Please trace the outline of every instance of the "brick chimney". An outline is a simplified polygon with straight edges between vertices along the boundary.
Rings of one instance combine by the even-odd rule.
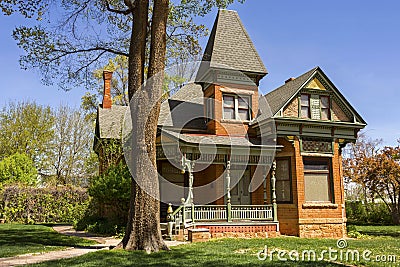
[[[285,84],[291,81],[295,80],[295,78],[293,77],[290,78],[285,81]]]
[[[111,84],[112,74],[113,72],[106,70],[103,71],[104,90],[103,95],[102,108],[105,109],[110,109],[112,105],[111,92]]]

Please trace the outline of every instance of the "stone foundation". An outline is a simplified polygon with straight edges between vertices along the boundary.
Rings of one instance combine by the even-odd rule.
[[[303,224],[299,224],[299,237],[308,238],[342,238],[346,236],[346,224],[344,223],[301,223]]]

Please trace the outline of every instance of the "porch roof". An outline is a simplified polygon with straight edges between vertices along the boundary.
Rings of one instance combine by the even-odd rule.
[[[198,134],[182,133],[174,131],[163,129],[162,133],[188,145],[199,145],[199,144],[207,146],[234,147],[253,148],[273,150],[272,149],[280,149],[283,146],[276,145],[272,143],[268,144],[262,144],[259,138],[255,139],[244,136],[221,136],[205,134]]]

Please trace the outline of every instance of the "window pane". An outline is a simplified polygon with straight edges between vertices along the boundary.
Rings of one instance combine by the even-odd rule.
[[[238,111],[239,119],[244,121],[245,120],[249,120],[249,111],[246,109],[239,109]]]
[[[306,201],[315,201],[328,202],[330,201],[329,192],[329,174],[315,174],[307,173],[304,175],[305,183],[305,197]]]
[[[309,113],[309,107],[302,106],[301,109],[301,117],[304,118],[309,118],[310,114]]]
[[[277,201],[280,202],[290,202],[291,200],[291,189],[290,168],[290,160],[288,159],[277,159],[276,172],[275,177],[276,175],[276,191]]]
[[[330,109],[323,108],[322,110],[321,108],[321,119],[324,120],[330,120]]]
[[[291,192],[290,181],[277,181],[276,184],[276,191],[277,201],[282,202],[287,202],[291,201]]]
[[[232,96],[223,96],[224,107],[234,107],[234,97]]]
[[[276,179],[279,180],[290,180],[289,174],[290,176],[289,169],[289,160],[285,159],[286,160],[281,159],[276,161],[277,165],[276,166]]]
[[[329,97],[325,96],[321,96],[321,108],[324,108],[329,109]]]
[[[248,105],[249,101],[248,98],[242,97],[238,97],[238,106],[239,108],[248,109],[249,107],[249,103]]]
[[[227,119],[235,119],[235,112],[234,108],[228,108],[224,107],[224,117],[222,118]]]
[[[304,163],[304,170],[312,171],[313,170],[319,171],[322,170],[329,170],[329,165],[327,161],[321,161],[305,160]]]
[[[309,106],[309,95],[303,95],[305,94],[301,95],[301,106]]]

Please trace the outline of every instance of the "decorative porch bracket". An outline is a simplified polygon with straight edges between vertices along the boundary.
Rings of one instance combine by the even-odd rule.
[[[273,218],[274,222],[278,222],[277,213],[277,208],[276,191],[276,176],[275,178],[276,170],[276,161],[274,160],[272,164],[271,179],[271,186],[272,196],[273,214]]]
[[[182,172],[185,173],[185,171],[188,171],[189,177],[189,185],[188,196],[186,200],[185,205],[193,205],[193,185],[194,177],[193,175],[194,163],[192,160],[188,160],[186,157],[186,155],[185,153],[182,157],[181,162],[182,168]]]

